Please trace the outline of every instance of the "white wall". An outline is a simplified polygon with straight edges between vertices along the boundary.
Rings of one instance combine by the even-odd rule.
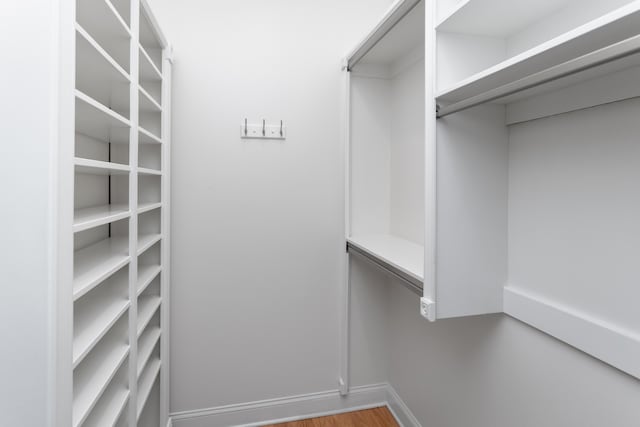
[[[152,6],[175,48],[172,173],[172,333],[171,408],[174,412],[326,390],[336,390],[338,373],[340,261],[344,245],[341,146],[339,129],[341,101],[341,59],[390,5],[390,0],[247,0],[221,1],[197,0],[152,0]],[[251,122],[283,120],[289,131],[286,142],[240,141],[239,125],[246,116]]]
[[[340,58],[389,4],[386,0],[340,0],[246,0],[229,2],[153,0],[153,5],[176,50],[174,81],[172,343],[172,412],[334,389],[337,385],[339,260],[343,248],[341,155],[339,142]],[[445,320],[431,325],[419,316],[417,296],[383,278],[363,262],[352,262],[353,288],[351,380],[355,386],[389,380],[425,427],[593,426],[637,427],[639,420],[640,382],[517,321],[502,315]],[[290,131],[287,142],[241,142],[237,135],[242,118],[284,120]]]
[[[1,424],[9,426],[40,427],[49,425],[49,406],[48,397],[52,368],[50,337],[51,289],[50,272],[51,264],[50,239],[51,211],[50,188],[51,155],[55,148],[51,136],[55,118],[53,110],[55,77],[55,2],[50,0],[4,1],[0,6],[0,40],[3,46],[0,106],[0,174],[2,207],[0,217],[3,227],[0,246],[0,404]]]
[[[397,285],[390,290],[389,325],[389,346],[393,349],[389,369],[390,382],[424,427],[436,426],[441,427],[567,427],[590,426],[633,427],[640,425],[640,381],[631,377],[524,324],[505,315],[495,315],[443,320],[430,324],[419,315],[416,296]]]

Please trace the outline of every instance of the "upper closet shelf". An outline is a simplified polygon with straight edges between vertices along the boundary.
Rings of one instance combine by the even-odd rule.
[[[421,295],[424,278],[424,248],[417,244],[404,239],[389,235],[377,234],[379,235],[366,235],[352,236],[347,239],[347,246],[350,251],[354,251],[363,256],[394,275],[402,279],[406,283],[411,285],[411,289]]]
[[[113,5],[109,0],[85,0],[76,2],[76,20],[79,25],[86,30],[97,43],[127,71],[129,67],[129,48],[131,36],[130,30],[127,24]]]
[[[158,137],[145,129],[139,127],[139,143],[142,144],[161,144],[162,140]]]
[[[130,262],[130,258],[128,255],[128,239],[124,238],[117,238],[113,237],[99,242],[82,249],[75,252],[74,265],[73,296],[74,300],[78,299],[122,268]]]
[[[139,107],[141,112],[153,112],[157,113],[162,111],[162,107],[158,103],[144,88],[140,87]]]
[[[532,79],[532,87],[541,83],[533,81],[544,73],[551,74],[555,73],[559,76],[568,75],[608,62],[634,54],[634,39],[640,27],[640,0],[626,6],[576,28],[461,81],[436,95],[437,102],[446,104],[467,101],[474,97],[485,97],[484,102],[489,102],[491,97],[486,95],[493,91],[502,91],[512,85],[519,90],[528,90],[527,79]],[[544,83],[546,79],[539,79]]]
[[[140,79],[144,81],[151,81],[160,82],[162,79],[162,74],[153,61],[142,45],[140,45],[140,71]]]
[[[87,95],[80,91],[76,90],[76,132],[80,133],[100,141],[112,143],[129,143],[129,137],[130,121],[101,104]]]
[[[541,20],[567,5],[573,0],[540,0],[523,2],[510,0],[461,0],[436,23],[436,30],[441,31],[495,37],[506,37]]]

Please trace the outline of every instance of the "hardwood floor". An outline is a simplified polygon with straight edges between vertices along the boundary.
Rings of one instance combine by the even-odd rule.
[[[399,427],[393,416],[387,407],[380,407],[371,409],[351,412],[335,415],[270,425],[263,427]]]

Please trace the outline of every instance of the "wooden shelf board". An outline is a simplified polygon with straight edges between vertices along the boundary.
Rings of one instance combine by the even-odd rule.
[[[128,64],[129,60],[129,49],[131,34],[129,27],[109,0],[98,0],[90,2],[84,1],[78,2],[78,6],[76,9],[76,20],[100,45],[105,50],[115,59],[121,64]]]
[[[76,157],[74,161],[75,165],[75,169],[77,173],[93,174],[100,175],[124,175],[130,173],[130,167],[126,165],[95,160]]]
[[[141,55],[140,56],[140,80],[143,81],[162,82],[162,74],[148,54],[142,45],[139,46]]]
[[[152,328],[147,328],[141,336],[138,342],[137,376],[139,380],[144,368],[151,357],[154,349],[159,341],[161,336],[161,329],[157,326]]]
[[[139,298],[138,303],[138,314],[137,337],[139,338],[144,330],[151,320],[159,308],[161,304],[161,297],[157,296],[144,296]]]
[[[424,247],[417,244],[401,238],[386,234],[371,234],[369,235],[360,235],[352,236],[347,239],[350,244],[365,252],[371,257],[378,259],[419,282],[424,282]]]
[[[615,43],[629,38],[637,34],[637,29],[640,25],[640,1],[636,1],[539,45],[531,49],[467,78],[444,90],[438,92],[436,96],[437,102],[446,103],[458,102],[525,78],[533,74],[550,68]]]
[[[138,297],[153,281],[162,271],[162,267],[159,265],[139,265],[138,268],[137,294]]]
[[[140,141],[142,142],[140,143],[162,143],[162,139],[157,135],[140,126],[137,128],[139,129],[139,133],[140,135],[144,135],[145,141],[145,142]]]
[[[73,231],[78,232],[127,218],[131,215],[131,213],[127,205],[105,205],[90,208],[76,209],[74,213],[74,218]]]
[[[81,329],[77,323],[74,323],[73,356],[73,368],[75,369],[109,330],[127,311],[130,305],[129,301],[123,300],[116,300],[102,308],[102,312],[95,313],[95,317],[92,318],[90,324],[86,325]]]
[[[507,37],[526,28],[566,6],[572,0],[538,0],[531,2],[516,2],[509,0],[462,0],[435,25],[438,31],[450,32],[493,37]]]
[[[83,427],[115,427],[129,400],[130,394],[129,390],[123,385],[116,387],[113,385],[107,390],[93,410],[91,414],[83,424]]]
[[[74,396],[72,410],[73,427],[79,427],[85,421],[108,386],[120,367],[128,357],[129,349],[127,345],[123,344],[114,348],[98,363],[98,361],[94,362],[92,366],[86,368],[90,378],[82,378],[79,385],[74,380]]]
[[[129,243],[127,238],[109,238],[87,247],[79,250],[74,253],[74,266],[73,297],[74,301],[81,297],[118,271],[129,263],[131,259],[128,255],[128,249]]]
[[[129,143],[130,121],[82,92],[78,90],[75,91],[76,101],[76,114],[75,118],[76,128],[76,132],[100,141],[114,143]]]
[[[139,108],[141,112],[145,112],[160,113],[162,112],[162,108],[160,104],[141,86],[139,86],[139,90],[141,95],[139,98]]]
[[[162,203],[160,202],[152,202],[150,203],[140,203],[138,206],[138,214],[140,214],[148,212],[162,207]]]
[[[93,73],[100,72],[105,72],[106,80],[116,83],[121,83],[126,84],[130,83],[130,75],[115,61],[81,25],[76,23],[76,59],[80,70]],[[95,62],[101,63],[97,67]]]
[[[161,368],[161,361],[157,359],[154,359],[149,361],[138,383],[137,410],[137,419],[138,421],[142,413]]]
[[[162,140],[158,137],[150,132],[144,129],[139,127],[139,143],[142,144],[162,144]]]
[[[160,176],[162,175],[162,171],[149,168],[138,167],[138,173],[142,175],[153,175]]]
[[[147,234],[139,236],[138,241],[138,249],[137,253],[139,257],[141,255],[162,239],[161,234]]]

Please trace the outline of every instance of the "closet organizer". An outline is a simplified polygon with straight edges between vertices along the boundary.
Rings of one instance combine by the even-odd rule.
[[[57,425],[80,426],[166,426],[168,417],[169,177],[171,51],[146,2],[138,0],[79,0],[63,11],[62,42],[69,41],[62,50],[64,68],[61,80],[61,96],[71,99],[68,110],[61,111],[61,119],[68,123],[69,135],[62,140],[61,163],[69,166],[60,171],[59,242],[58,263],[62,276],[68,271],[67,279],[59,282],[58,369],[56,413]]]
[[[634,302],[640,298],[638,259],[640,235],[640,139],[640,1],[496,0],[439,0],[432,2],[408,0],[396,2],[378,24],[345,59],[346,103],[346,266],[357,256],[420,295],[421,314],[429,320],[503,312],[550,334],[640,379],[640,316]],[[347,266],[344,295],[342,376],[343,392],[348,389],[349,270]]]

